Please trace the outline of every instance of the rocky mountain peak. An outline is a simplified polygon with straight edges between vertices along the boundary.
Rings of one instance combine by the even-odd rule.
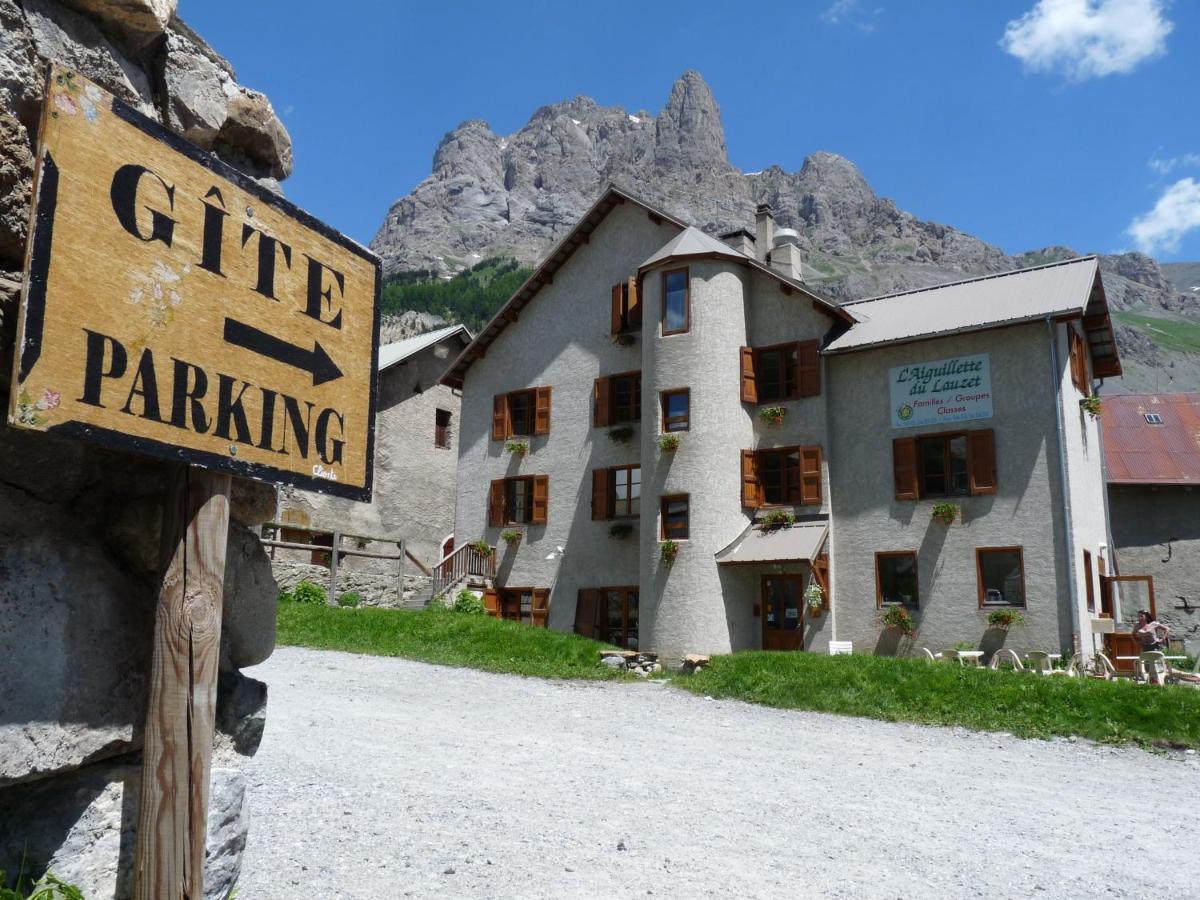
[[[708,85],[700,74],[694,70],[686,70],[673,86],[666,105],[656,120],[656,137],[660,156],[655,159],[668,166],[697,163],[708,165],[723,163],[728,166],[728,158],[720,110]]]

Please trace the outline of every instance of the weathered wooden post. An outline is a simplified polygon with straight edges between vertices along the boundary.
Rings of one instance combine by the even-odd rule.
[[[211,755],[213,743],[231,476],[180,465],[172,475],[163,511],[162,538],[163,576],[156,613],[149,699],[145,723],[141,799],[134,876],[134,895],[137,900],[202,896]]]
[[[156,614],[144,746],[135,882],[136,900],[200,900],[203,875],[232,474],[368,502],[371,498],[381,266],[373,254],[65,67],[49,69],[42,117],[8,421],[11,425],[164,459],[174,464],[163,517],[162,582]],[[338,543],[335,539],[330,574],[335,585]]]

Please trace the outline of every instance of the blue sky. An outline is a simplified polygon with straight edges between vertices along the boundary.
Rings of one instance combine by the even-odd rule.
[[[877,192],[917,215],[961,228],[1012,252],[1055,244],[1104,253],[1141,247],[1163,260],[1200,260],[1200,53],[1200,4],[1190,0],[805,0],[765,5],[714,3],[663,4],[609,0],[602,4],[539,2],[418,4],[343,0],[334,5],[313,0],[182,0],[179,14],[236,66],[241,83],[268,93],[293,137],[297,170],[284,186],[291,200],[364,243],[371,238],[390,204],[429,174],[433,152],[443,134],[465,119],[484,118],[499,135],[518,130],[538,106],[581,95],[632,110],[660,111],[674,80],[688,67],[702,72],[721,106],[731,162],[746,172],[776,164],[793,171],[814,150],[834,151],[856,162]]]

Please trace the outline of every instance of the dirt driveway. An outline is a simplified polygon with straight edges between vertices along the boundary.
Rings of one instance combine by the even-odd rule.
[[[270,684],[267,728],[251,783],[251,826],[238,900],[424,897],[1033,897],[1200,897],[1200,763],[1195,756],[1163,755],[1058,740],[1051,742],[770,709],[697,697],[655,684],[559,683],[341,653],[284,648],[250,674]],[[1162,790],[1173,818],[1166,823],[1142,797],[1155,785]]]

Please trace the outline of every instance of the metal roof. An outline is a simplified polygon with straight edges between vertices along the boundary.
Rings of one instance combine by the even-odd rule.
[[[1139,394],[1104,396],[1101,420],[1104,439],[1108,483],[1113,484],[1147,484],[1200,485],[1200,393],[1179,393],[1175,394]],[[1161,417],[1161,424],[1152,424],[1145,418],[1148,413]]]
[[[729,545],[715,554],[717,564],[744,564],[807,561],[813,560],[819,553],[827,535],[828,521],[818,521],[793,524],[785,527],[767,528],[752,523]]]
[[[1084,312],[1090,304],[1100,303],[1107,322],[1107,310],[1098,276],[1098,260],[1092,256],[852,302],[843,305],[860,321],[826,348],[826,352],[834,353],[1036,320],[1051,316]],[[1092,295],[1097,287],[1100,292],[1098,299]]]
[[[382,346],[379,351],[378,371],[381,372],[405,360],[426,348],[436,344],[459,333],[463,334],[468,343],[471,339],[471,334],[465,325],[459,324],[442,328]]]
[[[693,226],[688,226],[638,267],[640,271],[677,257],[703,256],[727,258],[742,262],[749,262],[752,258],[727,244],[706,234]]]

